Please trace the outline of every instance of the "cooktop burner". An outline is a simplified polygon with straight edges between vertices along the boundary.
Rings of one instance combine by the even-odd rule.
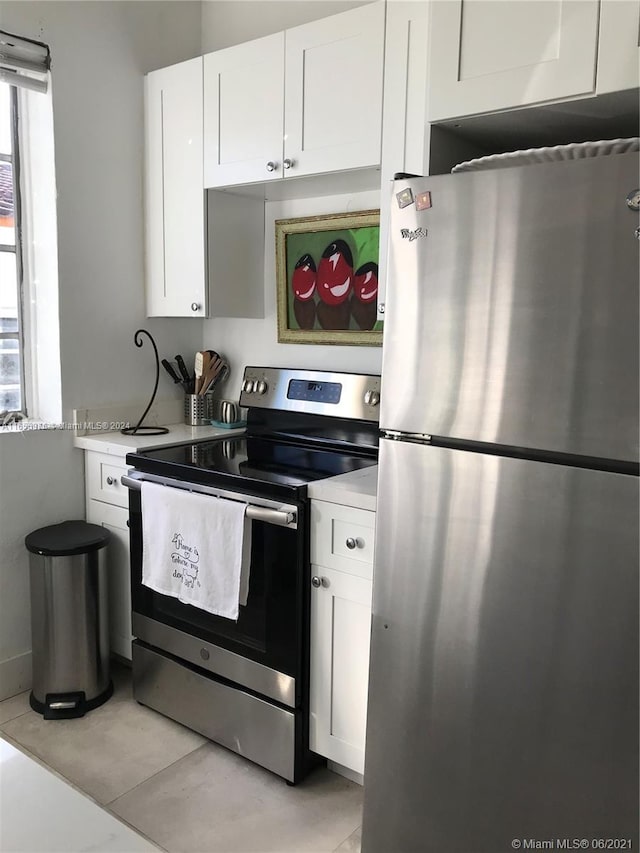
[[[255,491],[256,483],[271,487],[278,486],[299,490],[310,482],[326,478],[375,464],[378,460],[374,457],[285,443],[259,437],[243,436],[238,438],[220,439],[209,442],[187,444],[141,452],[127,457],[127,461],[143,472],[206,482],[230,478],[234,480],[234,488],[250,488]]]

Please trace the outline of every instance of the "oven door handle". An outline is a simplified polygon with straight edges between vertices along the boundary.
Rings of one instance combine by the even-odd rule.
[[[293,509],[273,509],[248,503],[246,511],[246,517],[252,520],[288,527],[295,527],[297,523],[297,512]],[[182,490],[235,500],[243,500],[234,493],[219,494],[215,490],[173,480],[163,480],[159,477],[149,481],[172,488],[177,488]],[[147,478],[126,475],[122,475],[121,480],[122,484],[128,488],[134,490],[141,491],[141,484]]]

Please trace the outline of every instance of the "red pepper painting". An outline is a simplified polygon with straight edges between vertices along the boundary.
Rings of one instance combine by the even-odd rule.
[[[278,305],[278,338],[279,342],[357,344],[380,345],[382,324],[377,318],[379,229],[379,210],[362,212],[276,221],[276,232]]]

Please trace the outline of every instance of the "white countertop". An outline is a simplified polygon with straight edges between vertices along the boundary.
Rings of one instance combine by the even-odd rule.
[[[310,499],[317,499],[376,512],[377,496],[377,483],[378,465],[353,471],[309,484],[308,491]]]
[[[205,441],[216,438],[223,438],[244,433],[244,429],[228,429],[211,426],[190,427],[184,424],[166,425],[169,430],[168,434],[152,436],[131,436],[115,431],[90,435],[78,436],[74,438],[74,446],[86,450],[110,454],[124,458],[127,454],[150,448],[193,442]]]

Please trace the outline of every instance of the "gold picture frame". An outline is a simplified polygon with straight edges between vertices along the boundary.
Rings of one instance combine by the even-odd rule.
[[[378,346],[382,344],[382,322],[377,319],[378,258],[379,250],[379,209],[356,212],[278,220],[275,224],[278,342]]]

